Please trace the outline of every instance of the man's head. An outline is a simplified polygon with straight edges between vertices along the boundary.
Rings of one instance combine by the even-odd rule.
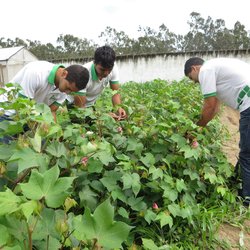
[[[193,80],[195,82],[199,82],[198,77],[199,71],[201,66],[203,65],[204,61],[202,58],[197,57],[193,57],[189,59],[188,59],[185,64],[184,69],[185,76],[189,77],[189,79]]]
[[[94,56],[94,61],[96,72],[100,80],[101,79],[107,76],[112,71],[116,57],[114,50],[109,46],[105,45],[96,49]]]
[[[74,92],[76,92],[85,88],[89,80],[89,72],[86,68],[81,65],[71,65],[66,68],[65,69],[61,68],[61,71],[59,83],[58,87],[61,92],[69,93]]]

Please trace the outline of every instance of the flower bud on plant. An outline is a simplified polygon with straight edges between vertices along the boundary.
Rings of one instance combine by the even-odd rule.
[[[69,211],[71,207],[73,207],[77,205],[77,202],[73,199],[69,197],[67,197],[64,203],[65,209],[67,213]]]
[[[88,157],[84,157],[81,159],[81,163],[85,166],[86,166],[88,161]]]
[[[155,209],[159,209],[158,204],[157,203],[153,203],[152,208]]]
[[[0,162],[0,176],[2,176],[6,171],[6,167],[4,162]]]
[[[123,131],[122,127],[118,127],[117,130],[118,133],[122,133]]]
[[[56,222],[56,230],[60,233],[62,234],[66,232],[68,229],[69,228],[67,223],[63,220],[60,220]]]
[[[199,143],[195,140],[192,142],[192,146],[191,144],[192,148],[196,149],[195,148],[199,147]]]
[[[37,214],[41,214],[41,212],[43,208],[43,206],[41,202],[39,201],[36,202],[36,208],[35,206],[34,212]]]

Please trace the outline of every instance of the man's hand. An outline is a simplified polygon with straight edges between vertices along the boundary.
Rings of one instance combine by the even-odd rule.
[[[112,112],[109,113],[111,117],[118,121],[123,120],[127,118],[127,115],[125,110],[121,108],[119,108],[116,113],[112,113]]]

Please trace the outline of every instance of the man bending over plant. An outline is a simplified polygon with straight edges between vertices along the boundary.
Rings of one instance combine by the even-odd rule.
[[[32,62],[23,67],[14,77],[10,82],[20,85],[21,89],[18,94],[19,96],[28,98],[33,99],[38,103],[42,103],[47,104],[50,108],[56,122],[56,112],[60,105],[66,100],[67,94],[73,92],[77,92],[85,88],[87,83],[89,79],[89,74],[88,70],[84,67],[80,65],[71,65],[66,68],[62,65],[56,65],[46,61],[35,61],[37,62]],[[8,99],[6,95],[1,95],[0,101],[3,102],[7,101]],[[11,113],[7,113],[8,117]]]
[[[195,82],[200,83],[202,93],[204,97],[204,101],[200,120],[197,123],[197,125],[204,127],[212,120],[219,110],[220,101],[233,108],[234,109],[239,110],[240,114],[239,128],[240,134],[240,143],[239,162],[241,170],[242,186],[242,190],[239,191],[239,195],[243,198],[244,205],[249,206],[250,202],[250,65],[237,59],[227,58],[218,58],[209,60],[204,63],[204,60],[198,57],[194,57],[187,60],[184,67],[184,71],[185,75]]]
[[[118,69],[115,63],[116,56],[114,51],[111,47],[107,46],[103,46],[96,49],[94,56],[94,61],[92,61],[83,65],[85,67],[89,70],[90,78],[88,83],[85,89],[77,93],[79,95],[70,96],[67,98],[70,103],[74,103],[75,106],[82,108],[89,107],[94,105],[98,97],[109,83],[112,90],[119,90],[119,82]],[[126,113],[123,108],[119,107],[116,113],[111,113],[112,117],[118,120],[124,119],[126,117]],[[119,106],[121,103],[120,93],[117,93],[112,96],[112,100],[113,106]]]

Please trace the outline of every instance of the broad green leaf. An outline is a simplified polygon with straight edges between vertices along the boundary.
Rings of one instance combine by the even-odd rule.
[[[114,162],[115,162],[115,160],[112,155],[111,155],[109,151],[99,151],[101,152],[97,152],[94,156],[94,158],[96,158],[100,160],[104,165],[108,166],[109,163]]]
[[[45,197],[45,202],[49,207],[56,208],[62,205],[64,201],[69,194],[67,191],[71,186],[71,185],[75,177],[65,177],[59,178],[59,167],[53,167],[47,171],[43,174],[41,174],[36,170],[32,170],[32,172],[28,183],[20,184],[21,189],[26,197],[30,199],[39,200]]]
[[[42,241],[42,240],[47,238],[48,236],[58,238],[59,234],[56,230],[56,212],[60,212],[62,210],[57,210],[45,208],[46,209],[43,209],[34,231],[32,235],[32,239],[36,241]]]
[[[18,173],[20,173],[24,170],[33,167],[39,167],[42,161],[43,162],[44,162],[43,158],[45,157],[41,154],[34,152],[32,149],[28,148],[24,148],[17,151],[15,151],[8,161],[18,161]]]
[[[66,147],[65,149],[64,143],[59,142],[56,141],[52,142],[48,147],[47,145],[46,152],[47,152],[51,154],[51,155],[56,157],[58,158],[62,156],[66,156],[67,152]]]
[[[120,190],[122,189],[118,186],[117,185],[114,189],[113,191],[112,189],[111,195],[114,200],[117,200],[118,199],[124,202],[126,202],[127,198],[126,195],[125,195],[123,190]]]
[[[174,134],[169,138],[172,140],[177,143],[177,145],[179,149],[183,147],[187,143],[185,138],[182,136],[178,134]]]
[[[165,225],[169,225],[170,229],[173,225],[173,219],[169,214],[164,212],[160,212],[156,217],[157,218],[155,219],[160,221],[161,228],[165,226]]]
[[[196,171],[194,170],[189,169],[185,169],[183,172],[184,175],[188,175],[192,181],[193,180],[198,179],[199,181],[200,178]]]
[[[176,182],[176,188],[179,193],[183,191],[184,189],[184,191],[188,189],[187,188],[185,184],[183,179],[177,179]]]
[[[132,196],[128,198],[127,202],[128,206],[129,204],[133,210],[138,211],[146,210],[147,206],[145,202],[143,201],[143,197],[134,197]]]
[[[129,232],[132,228],[123,222],[117,222],[113,220],[114,214],[114,209],[110,204],[109,200],[106,200],[96,208],[96,209],[92,216],[88,208],[87,207],[83,216],[77,216],[73,221],[76,231],[73,233],[78,240],[88,240],[97,239],[98,244],[107,249],[121,248],[121,244],[127,239]]]
[[[42,139],[38,132],[36,132],[34,138],[29,138],[30,141],[32,145],[34,150],[39,153],[41,152]]]
[[[156,218],[157,214],[155,213],[151,210],[147,209],[145,213],[145,217],[144,215],[145,220],[149,223],[147,224],[151,224],[151,221],[154,221]]]
[[[136,197],[139,192],[141,188],[140,180],[140,176],[136,173],[132,173],[132,174],[127,173],[122,176],[123,184],[123,189],[127,189],[132,188],[133,192],[135,195]]]
[[[152,174],[152,179],[155,180],[159,178],[162,179],[163,177],[163,172],[161,168],[157,168],[153,166],[150,166],[149,170],[149,174]]]
[[[96,206],[98,201],[97,197],[98,197],[97,193],[92,191],[87,184],[82,190],[82,191],[79,192],[80,204],[82,206],[90,208],[91,210],[95,210],[93,209],[97,207]]]
[[[129,219],[129,214],[127,210],[122,207],[120,207],[117,212],[118,212],[118,214],[127,219]]]
[[[26,202],[22,204],[21,203],[20,209],[21,209],[23,213],[26,218],[27,222],[28,221],[31,215],[37,207],[38,205],[36,201],[32,200]]]
[[[7,215],[5,214],[10,214],[20,209],[19,205],[22,203],[21,198],[16,195],[9,189],[8,189],[4,192],[0,192],[0,216]]]
[[[214,184],[215,183],[218,181],[218,178],[217,178],[215,170],[211,167],[206,167],[204,170],[205,174],[204,175],[204,179],[209,179],[210,183]]]
[[[140,156],[143,149],[143,145],[142,143],[137,141],[135,138],[128,138],[128,142],[127,151],[132,151],[136,153],[136,155]]]
[[[176,189],[173,189],[167,186],[164,186],[163,188],[164,190],[163,197],[167,198],[171,201],[173,202],[174,201],[178,198],[178,193]]]
[[[159,250],[159,247],[156,245],[155,244],[151,239],[142,238],[143,245],[143,249],[148,250]]]
[[[0,225],[0,236],[1,234],[0,239],[0,246],[2,246],[6,244],[8,242],[10,238],[10,236],[8,232],[7,227],[3,226],[5,225]]]
[[[89,158],[88,161],[87,165],[88,167],[88,172],[91,173],[101,173],[103,169],[103,163],[99,160],[93,158]]]
[[[181,214],[181,210],[179,205],[174,203],[173,203],[169,205],[168,204],[168,208],[170,212],[174,217],[182,215]]]
[[[145,156],[140,158],[140,160],[145,166],[150,167],[155,164],[155,156],[154,158],[153,154],[149,153],[146,153]]]

